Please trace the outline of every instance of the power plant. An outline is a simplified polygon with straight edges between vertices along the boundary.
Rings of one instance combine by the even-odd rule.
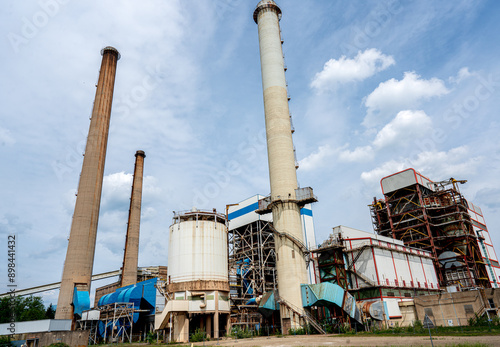
[[[464,326],[471,318],[499,316],[500,302],[500,265],[481,209],[463,196],[457,186],[467,181],[453,179],[433,181],[412,168],[381,178],[382,198],[367,201],[375,233],[337,225],[326,240],[317,240],[314,226],[313,205],[317,200],[312,188],[298,186],[295,152],[280,26],[282,11],[273,0],[262,0],[256,6],[253,17],[258,29],[270,187],[270,195],[236,197],[225,206],[225,213],[197,208],[174,212],[168,231],[168,264],[138,267],[145,151],[136,151],[122,268],[106,274],[92,274],[107,144],[117,63],[121,56],[114,47],[106,47],[101,51],[102,60],[61,283],[27,289],[26,295],[60,287],[56,316],[43,330],[36,330],[28,324],[18,327],[19,340],[67,343],[73,345],[143,341],[153,338],[165,342],[192,342],[194,338],[216,339],[236,337],[243,331],[261,335],[284,334],[305,330],[321,334],[351,329],[364,330],[408,326],[428,318],[440,326]],[[92,279],[115,277],[117,281],[95,289],[95,301],[90,303]],[[0,335],[9,327],[0,323]]]

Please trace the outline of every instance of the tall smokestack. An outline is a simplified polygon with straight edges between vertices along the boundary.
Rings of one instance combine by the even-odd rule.
[[[131,196],[128,223],[122,272],[121,281],[121,287],[137,283],[137,271],[139,246],[140,224],[142,195],[143,177],[144,159],[146,156],[144,151],[138,150],[135,155],[136,159],[134,173]]]
[[[255,21],[258,25],[266,130],[271,193],[271,202],[274,228],[280,232],[286,234],[303,243],[303,238],[300,217],[300,208],[296,198],[297,181],[294,151],[288,101],[288,97],[279,21],[281,17],[281,10],[273,0],[263,0],[258,3],[253,15]],[[307,275],[305,258],[301,248],[288,238],[275,237],[277,256],[278,288],[280,298],[302,309],[301,291],[300,284],[307,283]],[[282,319],[289,318],[291,327],[297,327],[300,323],[300,318],[286,309],[285,305],[280,305]]]
[[[93,265],[101,195],[111,110],[117,62],[121,58],[119,53],[114,47],[106,47],[101,51],[102,60],[87,141],[80,179],[65,263],[55,318],[60,319],[73,319],[73,315],[77,305],[74,301],[74,291],[78,290],[78,304],[85,306],[89,295]]]

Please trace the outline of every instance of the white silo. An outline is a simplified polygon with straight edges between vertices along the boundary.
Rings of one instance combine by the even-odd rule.
[[[181,342],[188,341],[189,332],[194,332],[197,328],[204,329],[209,337],[219,338],[219,331],[227,330],[229,321],[230,308],[229,301],[228,266],[228,240],[225,215],[217,213],[215,209],[211,211],[203,211],[194,209],[191,211],[174,214],[173,222],[169,229],[168,272],[168,278],[166,288],[169,300],[166,305],[164,311],[155,318],[155,329],[165,329],[170,322],[174,341]]]

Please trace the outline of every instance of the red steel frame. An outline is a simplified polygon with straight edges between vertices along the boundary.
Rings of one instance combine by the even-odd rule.
[[[466,200],[462,196],[453,178],[448,184],[442,185],[434,190],[417,183],[384,194],[384,199],[375,199],[370,207],[374,228],[379,235],[387,236],[403,241],[405,245],[419,248],[431,252],[440,285],[445,286],[456,284],[456,280],[451,279],[446,276],[450,271],[443,268],[437,257],[445,251],[451,251],[461,255],[457,259],[463,263],[462,269],[467,273],[468,279],[460,280],[463,287],[492,287],[480,251],[477,237],[474,231]],[[413,169],[415,173],[415,181],[423,183],[431,180],[423,176],[421,180]]]

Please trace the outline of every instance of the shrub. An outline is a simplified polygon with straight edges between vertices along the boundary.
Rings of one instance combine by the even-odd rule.
[[[207,336],[205,331],[199,328],[195,330],[195,334],[194,332],[190,337],[190,341],[193,342],[199,342],[207,340]]]
[[[155,335],[154,332],[150,331],[151,332],[148,332],[145,339],[148,344],[152,344],[153,343],[155,339]]]
[[[246,328],[242,329],[242,328],[238,326],[234,326],[232,330],[230,335],[235,338],[241,339],[253,337],[253,335],[254,335],[252,331]]]

